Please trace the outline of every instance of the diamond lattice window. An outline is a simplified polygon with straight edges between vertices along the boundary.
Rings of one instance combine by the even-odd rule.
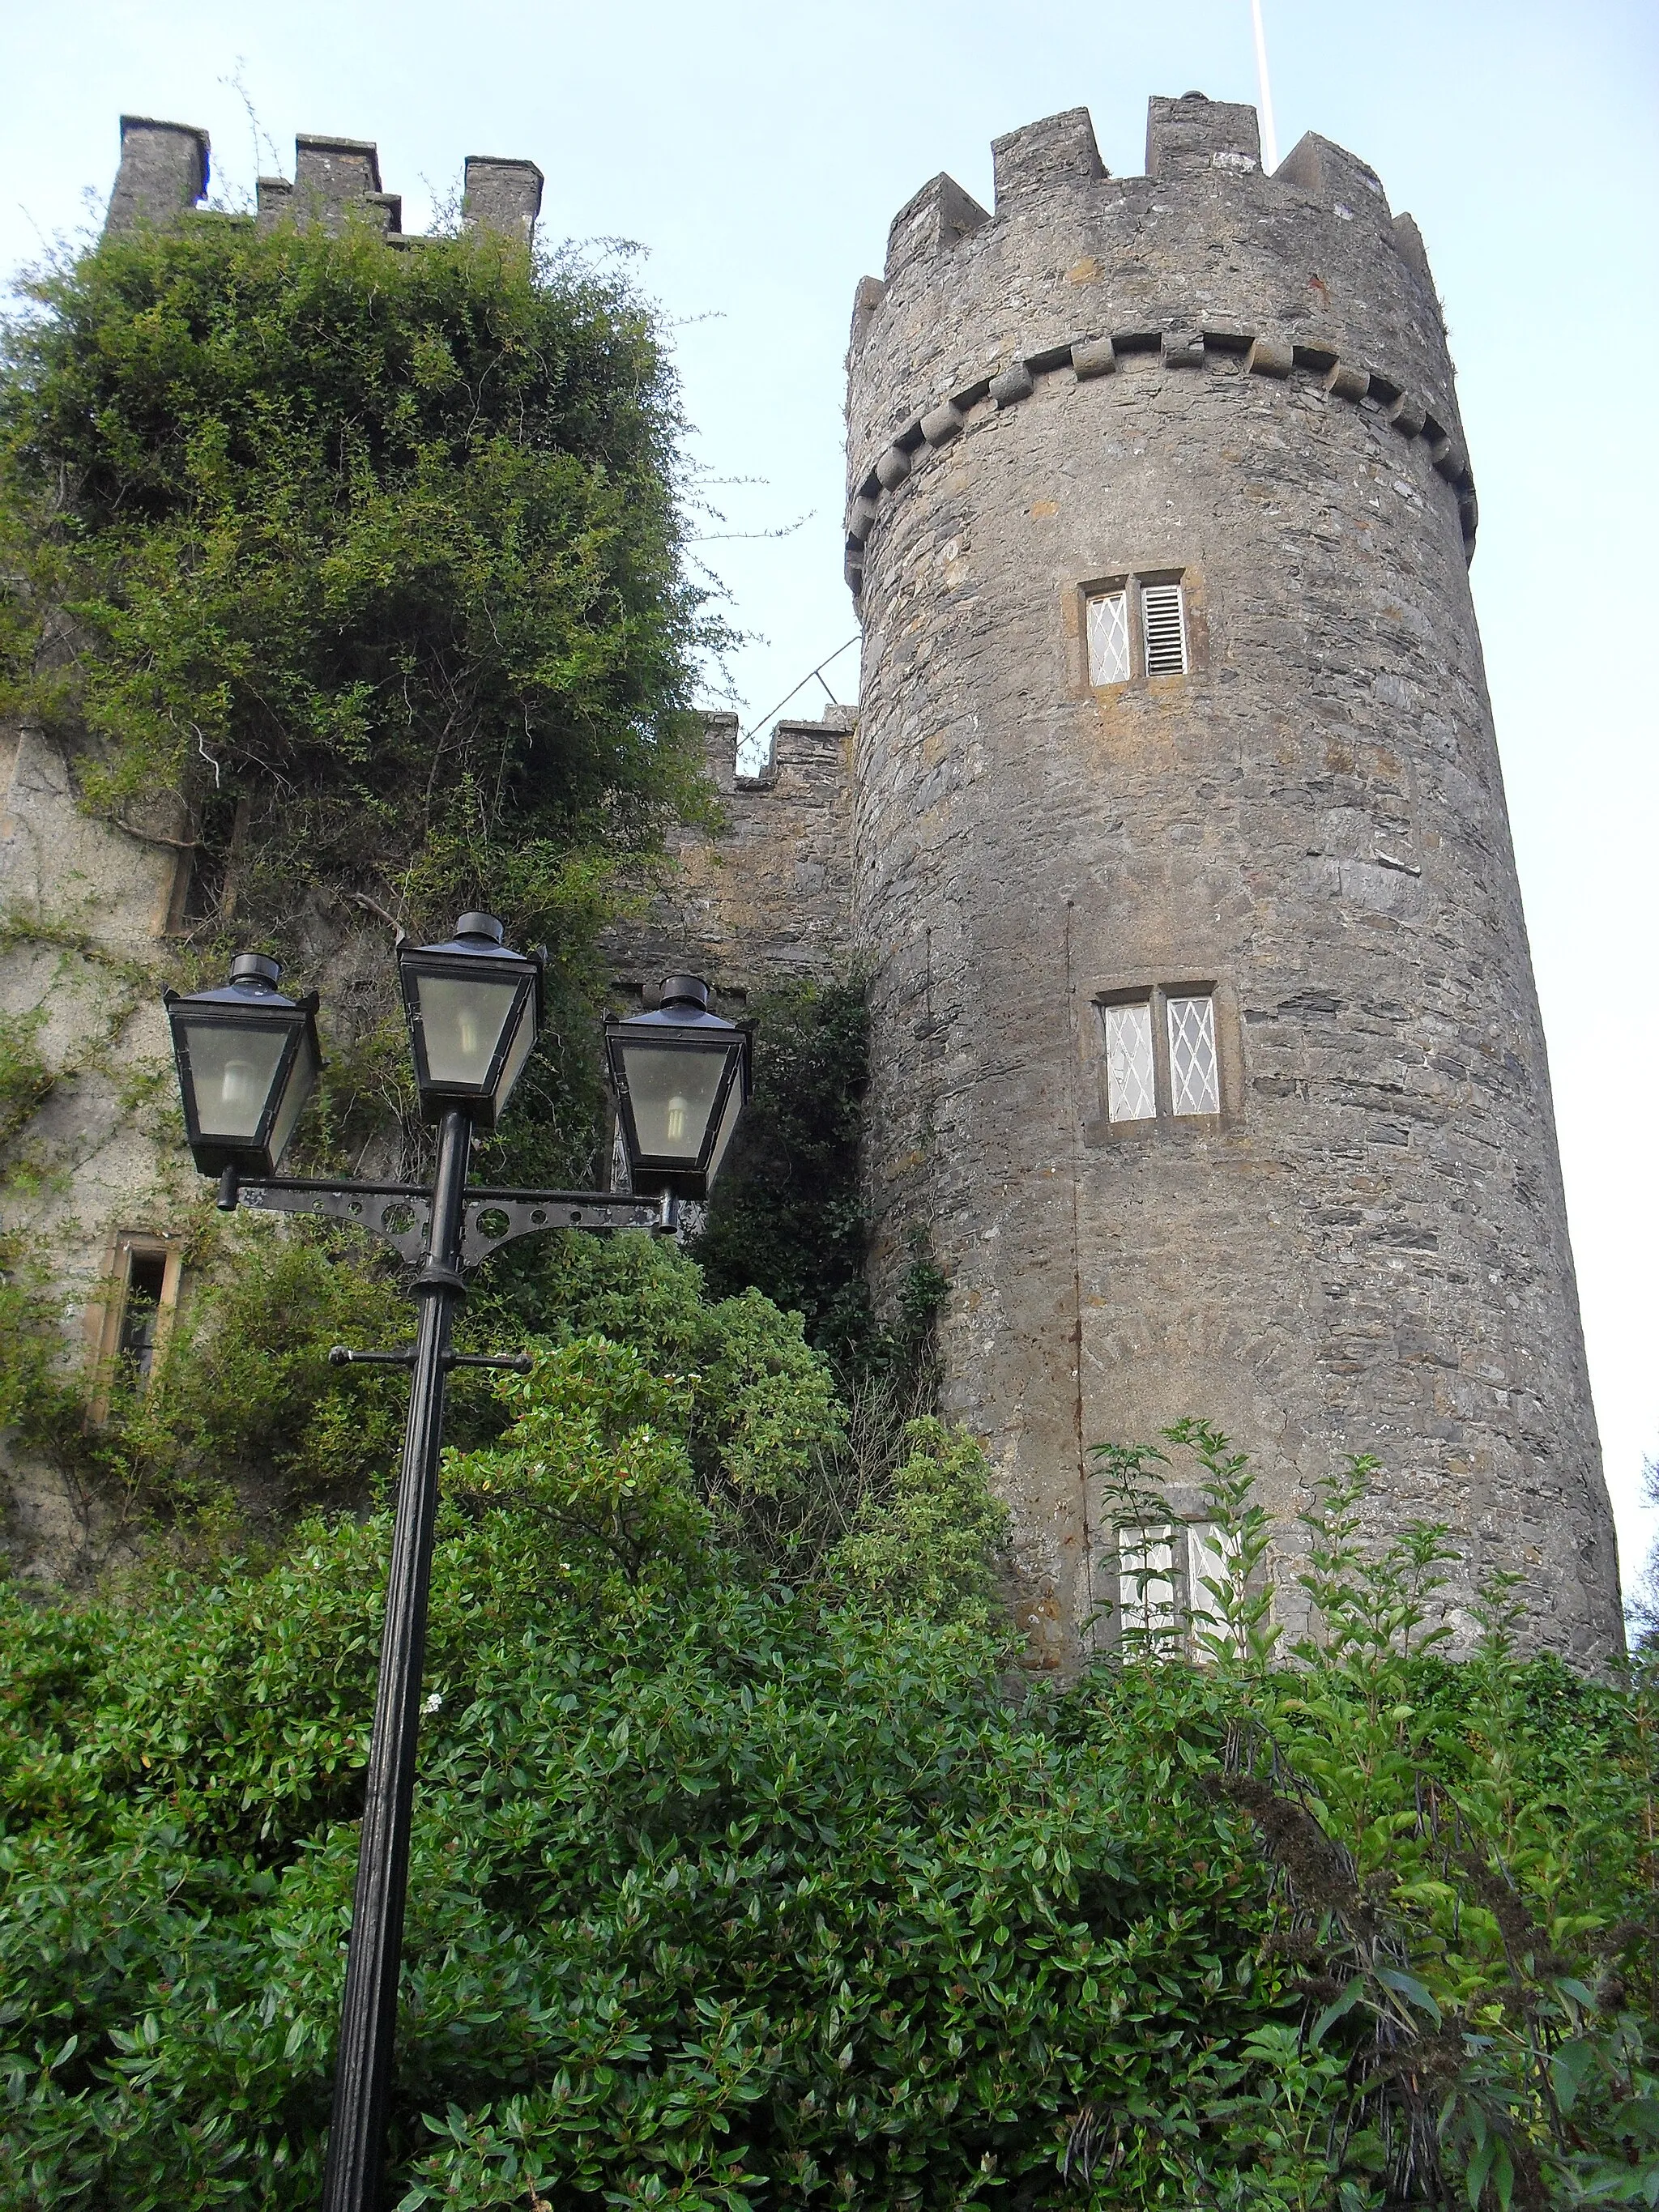
[[[1087,638],[1090,684],[1097,687],[1127,682],[1132,675],[1127,593],[1124,589],[1090,596],[1087,604]]]
[[[1106,1040],[1108,1115],[1113,1123],[1154,1119],[1157,1110],[1152,1023],[1150,1004],[1145,1001],[1103,1008]]]
[[[1221,1109],[1212,998],[1207,996],[1168,997],[1167,1012],[1172,1111],[1176,1115],[1203,1115],[1218,1114]]]

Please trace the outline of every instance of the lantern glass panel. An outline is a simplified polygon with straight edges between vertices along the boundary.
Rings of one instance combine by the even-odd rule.
[[[495,1109],[497,1114],[503,1109],[537,1041],[537,1023],[533,1014],[534,994],[527,991],[523,994],[520,1012],[495,1096]]]
[[[711,1186],[718,1173],[745,1103],[744,1085],[741,1071],[734,1068],[717,1137],[707,1172],[708,1181]]]
[[[642,1158],[695,1164],[701,1156],[704,1137],[715,1105],[726,1056],[724,1049],[714,1051],[669,1048],[629,1040],[621,1045],[638,1146]]]
[[[273,1081],[292,1030],[286,1025],[240,1026],[227,1022],[184,1022],[198,1125],[203,1139],[250,1143],[257,1138]],[[289,1097],[298,1091],[295,1115],[310,1085],[289,1084]]]
[[[425,974],[418,976],[419,1002],[428,1079],[434,1083],[481,1091],[486,1082],[505,1026],[522,987],[517,978],[506,981]]]
[[[279,1162],[314,1085],[318,1071],[318,1059],[310,1036],[302,1031],[299,1037],[294,1063],[273,1123],[268,1150],[273,1166]]]

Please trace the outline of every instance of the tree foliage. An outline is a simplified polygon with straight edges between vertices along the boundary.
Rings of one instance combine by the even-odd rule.
[[[308,969],[366,923],[361,900],[430,937],[468,907],[499,913],[520,943],[546,942],[554,954],[549,1045],[526,1083],[513,1173],[568,1178],[594,1142],[591,1031],[597,937],[668,818],[706,809],[692,696],[700,659],[724,637],[688,572],[678,392],[653,314],[615,263],[464,234],[397,247],[365,224],[340,232],[203,216],[109,239],[36,276],[0,370],[0,711],[29,716],[70,757],[81,803],[137,833],[184,846],[191,855],[190,936],[210,967],[236,934]],[[308,1140],[350,1152],[409,1100],[384,1048],[391,1008],[359,963],[334,1004],[333,1080]]]
[[[542,260],[493,237],[453,237],[398,251],[374,234],[200,220],[109,240],[33,285],[38,313],[12,330],[0,422],[8,501],[38,532],[35,568],[61,605],[64,629],[13,665],[21,699],[71,738],[100,739],[82,766],[88,797],[112,812],[158,792],[184,798],[194,828],[222,860],[243,801],[258,858],[240,887],[244,907],[278,921],[306,881],[404,891],[421,914],[488,896],[531,934],[556,928],[591,872],[640,840],[691,787],[687,708],[701,617],[680,566],[674,386],[649,316],[623,281],[570,256]]]

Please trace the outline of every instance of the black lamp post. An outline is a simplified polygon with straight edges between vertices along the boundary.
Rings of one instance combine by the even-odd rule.
[[[448,942],[398,951],[422,1117],[439,1125],[437,1170],[431,1187],[277,1179],[274,1171],[320,1068],[313,995],[296,1003],[276,991],[277,964],[254,953],[237,956],[228,988],[166,998],[191,1151],[201,1170],[220,1176],[219,1206],[332,1215],[383,1236],[418,1267],[410,1288],[420,1307],[414,1345],[396,1352],[332,1352],[334,1364],[396,1364],[411,1368],[411,1395],[401,1463],[323,2200],[324,2212],[377,2212],[393,2043],[446,1380],[454,1365],[528,1368],[521,1356],[456,1354],[450,1343],[454,1307],[465,1294],[465,1269],[512,1238],[553,1228],[673,1230],[681,1199],[707,1195],[750,1091],[748,1036],[708,1012],[708,987],[693,976],[665,979],[659,1012],[605,1024],[606,1048],[634,1188],[631,1195],[469,1187],[465,1177],[474,1129],[494,1129],[536,1041],[542,1011],[544,955],[526,957],[503,946],[501,925],[489,915],[466,914]]]

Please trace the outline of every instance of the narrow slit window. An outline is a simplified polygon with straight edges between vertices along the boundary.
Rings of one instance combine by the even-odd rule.
[[[1106,1042],[1108,1114],[1112,1123],[1154,1119],[1157,1111],[1152,1011],[1147,1001],[1103,1007]]]
[[[1096,688],[1127,682],[1132,674],[1127,590],[1119,589],[1091,596],[1087,601],[1087,639],[1090,684]]]
[[[1149,678],[1187,673],[1189,665],[1183,587],[1178,583],[1145,584],[1140,591],[1146,674]]]
[[[1216,1115],[1221,1110],[1213,1005],[1211,996],[1180,997],[1171,995],[1166,1000],[1172,1114],[1178,1116]]]
[[[167,1260],[165,1254],[135,1250],[131,1254],[127,1284],[121,1316],[118,1350],[120,1363],[142,1383],[147,1385],[154,1366],[166,1287]]]

